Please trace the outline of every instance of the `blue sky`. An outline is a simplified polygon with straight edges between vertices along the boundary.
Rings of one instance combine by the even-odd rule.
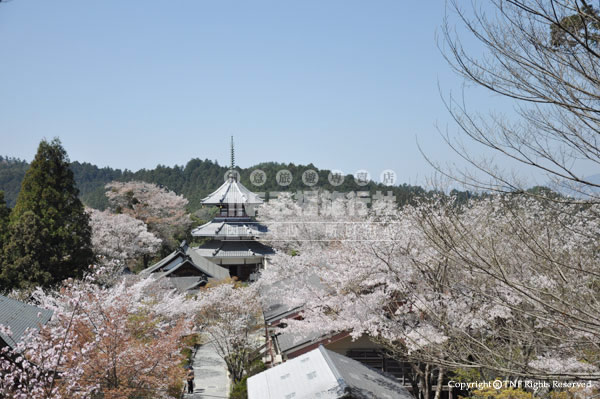
[[[444,19],[444,1],[413,2],[393,0],[215,1],[193,0],[165,1],[14,0],[0,5],[0,154],[31,160],[41,138],[60,137],[72,160],[134,170],[162,165],[184,164],[193,157],[216,159],[223,164],[228,160],[229,135],[235,136],[237,163],[245,168],[261,161],[305,163],[349,173],[366,168],[375,178],[383,169],[395,169],[401,182],[420,183],[433,172],[417,149],[417,139],[430,157],[443,162],[457,159],[440,139],[435,124],[444,127],[451,122],[440,97],[438,83],[445,94],[461,89],[461,82],[450,70],[436,46],[435,34]],[[499,102],[485,93],[471,91],[470,100],[492,110]]]

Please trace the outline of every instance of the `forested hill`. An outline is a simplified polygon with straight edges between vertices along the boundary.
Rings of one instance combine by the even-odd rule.
[[[99,209],[103,209],[108,205],[104,193],[104,184],[114,180],[124,181],[137,180],[158,184],[185,196],[189,201],[190,212],[199,209],[203,198],[222,184],[227,168],[211,160],[192,159],[184,166],[171,167],[159,165],[153,169],[144,169],[134,172],[127,170],[113,169],[108,167],[100,168],[89,163],[72,162],[71,165],[82,201],[87,205]],[[400,204],[410,202],[416,195],[425,194],[425,190],[418,186],[403,185],[390,187],[372,182],[362,187],[356,185],[352,176],[346,176],[343,183],[335,188],[328,183],[329,170],[321,170],[312,165],[299,165],[268,162],[239,170],[242,183],[255,192],[300,191],[318,188],[341,192],[359,191],[382,192],[392,191]],[[22,160],[0,156],[0,191],[4,191],[7,203],[12,207],[16,200],[22,180],[29,164]],[[319,173],[318,183],[311,188],[304,185],[301,174],[308,169],[313,169]],[[286,187],[279,186],[275,180],[276,173],[282,169],[288,169],[293,175],[291,184]],[[261,186],[256,186],[250,183],[250,174],[255,168],[266,172],[266,182]]]

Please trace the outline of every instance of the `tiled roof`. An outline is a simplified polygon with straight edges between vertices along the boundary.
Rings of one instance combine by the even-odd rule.
[[[5,343],[14,348],[18,342],[22,339],[25,334],[27,329],[37,329],[48,322],[54,313],[50,310],[41,308],[18,301],[4,296],[0,296],[0,325],[10,328],[12,335],[8,336],[0,332],[0,337]]]
[[[262,204],[263,200],[257,195],[249,190],[234,178],[230,178],[214,192],[202,200],[203,204],[211,205],[232,204],[238,204],[255,205]]]
[[[247,379],[248,399],[310,398],[333,399],[345,398],[366,399],[413,399],[412,395],[394,377],[386,375],[368,367],[354,360],[319,346],[318,348],[251,377]]]

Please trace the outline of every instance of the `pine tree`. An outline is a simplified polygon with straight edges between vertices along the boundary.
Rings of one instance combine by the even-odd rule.
[[[78,192],[65,150],[57,138],[50,142],[43,140],[40,144],[36,155],[23,181],[15,206],[10,215],[9,230],[12,239],[5,246],[5,263],[0,274],[0,284],[4,289],[8,289],[38,285],[46,286],[54,284],[66,278],[80,276],[93,261],[93,253],[91,247],[91,229],[89,223],[89,217],[84,211],[84,207],[78,197]]]

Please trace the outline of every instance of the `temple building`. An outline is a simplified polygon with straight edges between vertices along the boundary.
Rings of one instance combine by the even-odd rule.
[[[211,194],[202,200],[203,205],[218,207],[218,214],[214,219],[207,223],[198,227],[192,231],[192,236],[209,239],[206,243],[196,249],[199,254],[209,260],[227,269],[231,277],[235,277],[243,281],[253,280],[256,276],[256,272],[266,265],[268,255],[275,253],[272,248],[257,241],[260,236],[266,233],[266,227],[256,222],[253,218],[256,207],[263,203],[262,199],[250,191],[238,181],[238,175],[232,168],[225,183]]]
[[[252,281],[257,278],[257,272],[266,265],[268,256],[274,253],[272,248],[257,241],[267,231],[266,227],[254,220],[255,208],[263,203],[262,199],[239,182],[239,175],[235,168],[233,142],[232,140],[231,155],[231,167],[223,184],[215,191],[202,200],[203,206],[218,207],[217,215],[211,221],[192,230],[192,236],[206,240],[200,246],[192,247],[184,241],[179,248],[165,258],[141,272],[161,280],[166,284],[185,292],[193,292],[212,280],[221,280],[232,277],[242,281]]]

